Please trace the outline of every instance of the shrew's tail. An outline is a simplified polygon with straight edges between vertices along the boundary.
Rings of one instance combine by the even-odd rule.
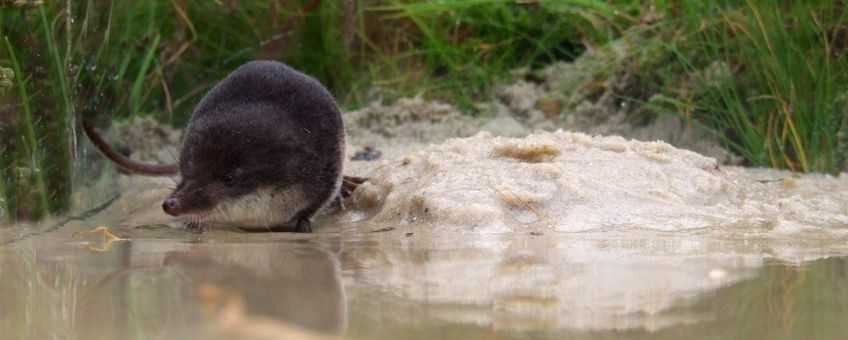
[[[179,168],[178,164],[148,164],[133,160],[125,156],[120,154],[110,147],[96,132],[88,122],[83,121],[82,123],[85,133],[101,153],[114,162],[120,168],[132,173],[151,176],[160,176],[173,175],[179,173]],[[341,190],[342,197],[348,197],[359,185],[368,180],[367,178],[348,176],[343,176],[343,184]]]
[[[82,123],[85,133],[101,153],[111,160],[116,163],[118,167],[132,173],[151,176],[160,176],[173,175],[179,173],[179,168],[177,164],[148,164],[133,160],[125,156],[120,154],[110,147],[96,132],[88,122],[83,121]]]

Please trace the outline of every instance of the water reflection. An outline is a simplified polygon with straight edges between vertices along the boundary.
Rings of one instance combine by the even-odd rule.
[[[83,242],[64,242],[25,249],[42,241],[37,239],[15,245],[0,252],[3,278],[0,291],[0,299],[3,303],[2,334],[17,334],[24,338],[78,337],[88,339],[149,338],[207,338],[217,336],[228,337],[209,315],[204,315],[198,293],[205,286],[233,292],[246,306],[243,316],[269,318],[298,331],[304,330],[317,334],[335,334],[345,331],[347,315],[346,303],[336,254],[308,242],[258,243],[198,243],[138,238],[136,234],[132,241],[114,245],[108,252],[94,252]]]
[[[848,260],[826,257],[845,251],[838,242],[813,244],[792,240],[745,241],[662,234],[500,235],[436,234],[403,228],[372,234],[371,229],[328,227],[313,235],[255,234],[218,230],[199,236],[161,227],[113,226],[114,233],[131,241],[114,243],[107,252],[90,251],[90,244],[71,235],[91,225],[74,222],[64,228],[20,239],[0,248],[0,334],[14,338],[181,338],[326,337],[341,333],[354,338],[395,338],[405,335],[442,338],[535,336],[604,338],[615,334],[649,338],[709,337],[754,338],[810,335],[819,338],[834,338],[848,327],[843,321],[848,317]]]
[[[715,254],[709,250],[714,244],[674,239],[598,240],[535,237],[521,238],[492,236],[488,239],[455,240],[446,242],[438,239],[400,243],[392,247],[380,242],[362,242],[356,247],[348,247],[342,262],[345,275],[354,277],[357,290],[379,290],[381,297],[368,303],[385,304],[392,299],[403,299],[414,305],[420,303],[428,306],[426,313],[428,318],[456,323],[489,326],[496,330],[547,330],[568,329],[580,331],[641,328],[655,330],[679,323],[691,323],[701,319],[701,315],[665,315],[660,313],[677,303],[755,276],[763,264],[763,256],[750,254]],[[386,317],[397,317],[399,322],[411,316],[404,313],[392,313]]]

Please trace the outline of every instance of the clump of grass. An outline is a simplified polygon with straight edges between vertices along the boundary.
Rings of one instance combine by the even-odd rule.
[[[766,3],[749,0],[743,3],[725,1],[711,2],[683,2],[679,9],[681,26],[692,40],[677,46],[678,62],[682,63],[690,81],[694,83],[683,96],[677,92],[677,109],[691,112],[691,117],[716,133],[729,148],[741,155],[752,165],[785,168],[795,171],[814,171],[837,172],[842,165],[837,131],[846,124],[845,95],[848,91],[848,64],[845,57],[848,34],[848,12],[844,6],[834,2],[790,2]]]
[[[18,211],[19,201],[13,198],[23,196],[27,199],[35,199],[35,204],[29,209],[32,216],[39,217],[49,213],[49,206],[47,198],[47,190],[41,163],[43,159],[36,137],[32,112],[29,103],[29,95],[26,88],[26,80],[20,79],[17,85],[22,103],[20,113],[11,115],[10,123],[23,132],[6,137],[12,131],[2,131],[5,139],[12,139],[11,144],[19,146],[6,152],[9,147],[4,144],[1,160],[4,169],[11,169],[11,174],[4,174],[2,178],[5,201],[5,211],[9,213]],[[4,39],[5,45],[14,74],[22,74],[20,64],[16,56],[15,51],[8,39]],[[16,158],[29,157],[28,167],[17,164]],[[34,191],[34,195],[27,195],[30,190]]]
[[[7,97],[13,101],[3,103],[1,112],[3,116],[2,149],[6,149],[0,168],[4,181],[6,212],[12,218],[38,218],[67,208],[74,174],[74,108],[66,74],[68,62],[64,61],[55,30],[58,21],[49,22],[44,7],[30,6],[25,10],[4,10],[0,35],[4,41],[4,51],[7,59],[17,76],[18,97]],[[21,25],[20,30],[26,29],[26,33],[16,34],[7,28],[11,25]],[[43,48],[31,48],[34,41],[45,41]],[[26,50],[20,46],[30,46]]]
[[[613,4],[603,1],[553,1],[521,2],[498,0],[417,2],[391,1],[368,8],[369,14],[378,18],[378,25],[397,29],[373,31],[369,26],[362,29],[364,45],[371,49],[370,55],[378,56],[380,62],[366,64],[370,73],[379,83],[398,88],[406,94],[413,92],[426,92],[432,96],[446,98],[463,108],[470,109],[473,103],[488,93],[494,79],[503,78],[515,67],[537,67],[558,60],[571,60],[582,52],[585,43],[611,39],[618,36],[621,29],[634,21],[629,15],[642,10],[642,5],[632,1],[617,1]]]

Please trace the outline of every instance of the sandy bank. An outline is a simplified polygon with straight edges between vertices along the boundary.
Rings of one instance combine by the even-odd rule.
[[[524,138],[497,137],[485,132],[427,147],[405,148],[409,155],[390,157],[372,165],[354,161],[348,169],[373,179],[355,192],[347,217],[384,225],[404,225],[417,224],[459,231],[529,233],[607,231],[626,229],[727,231],[735,235],[781,235],[811,232],[848,237],[848,178],[819,175],[794,176],[788,172],[719,167],[716,160],[693,152],[677,149],[663,142],[640,142],[617,137],[594,137],[579,133],[557,131],[536,133]]]

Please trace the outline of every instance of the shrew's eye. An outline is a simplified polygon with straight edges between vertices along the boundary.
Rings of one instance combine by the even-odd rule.
[[[231,186],[235,183],[236,177],[235,172],[233,171],[229,171],[224,177],[224,181],[225,185],[230,186]]]

